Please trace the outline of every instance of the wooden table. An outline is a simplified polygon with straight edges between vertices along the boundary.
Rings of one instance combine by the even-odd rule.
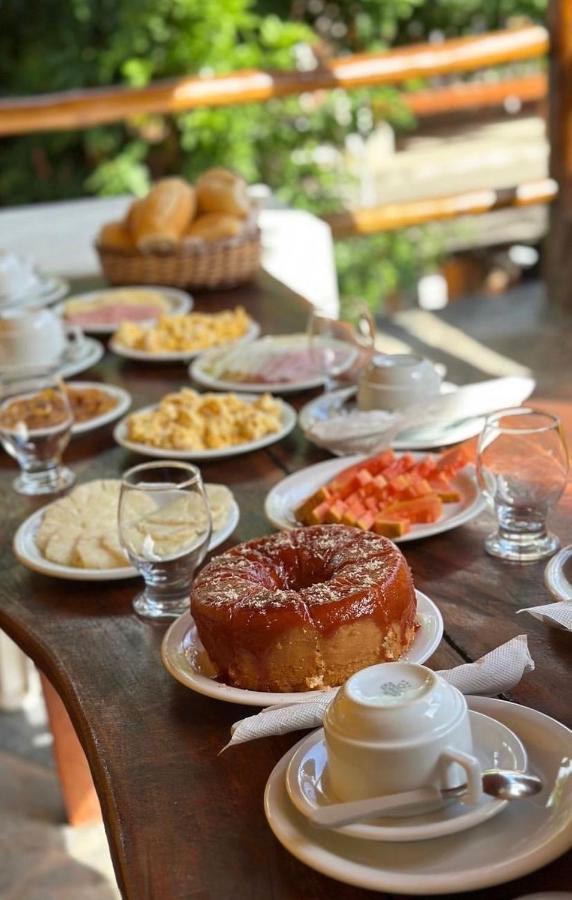
[[[159,648],[164,629],[136,619],[130,608],[136,585],[133,581],[99,584],[64,582],[30,573],[15,561],[9,544],[16,527],[38,504],[11,491],[14,465],[3,455],[0,474],[4,499],[0,593],[0,625],[33,659],[61,696],[84,748],[100,800],[119,885],[125,898],[159,900],[293,900],[332,897],[355,900],[372,894],[331,881],[299,863],[281,848],[267,827],[262,810],[263,788],[273,765],[301,735],[263,740],[216,755],[228,738],[230,724],[249,710],[196,695],[175,682],[160,665]],[[528,632],[536,667],[509,697],[572,724],[570,697],[572,642],[569,635],[545,628],[530,617],[515,617],[515,609],[545,601],[542,564],[519,567],[486,557],[481,543],[491,523],[487,516],[454,531],[405,548],[418,587],[436,600],[444,615],[446,634],[430,664],[442,668],[474,659],[518,633]],[[203,466],[205,480],[228,483],[241,505],[241,522],[232,540],[245,540],[269,531],[261,508],[266,491],[292,471],[325,457],[296,431],[279,444],[258,452]],[[267,331],[284,332],[303,329],[307,308],[306,302],[264,275],[253,288],[200,298],[199,309],[217,309],[242,302]],[[108,355],[87,377],[125,385],[133,393],[134,409],[156,399],[186,380],[184,367],[145,367]],[[139,459],[113,444],[110,426],[75,439],[67,454],[81,480],[116,475]],[[511,898],[541,889],[569,887],[570,855],[519,881],[466,897]],[[553,522],[563,541],[572,541],[571,504],[565,499]],[[560,403],[559,408],[572,429],[572,406]]]

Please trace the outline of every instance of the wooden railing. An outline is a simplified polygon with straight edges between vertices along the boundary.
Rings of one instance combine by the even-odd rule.
[[[308,72],[247,70],[219,76],[181,78],[152,84],[144,88],[113,87],[104,89],[89,89],[17,99],[0,100],[0,136],[66,129],[77,129],[124,120],[137,115],[152,113],[173,113],[202,107],[231,106],[325,89],[398,84],[411,78],[453,74],[478,70],[490,66],[543,56],[548,50],[548,33],[540,25],[444,41],[439,44],[414,45],[385,52],[349,56],[329,61]],[[417,99],[418,108],[427,101]]]
[[[203,107],[232,106],[321,90],[398,84],[413,78],[449,75],[545,56],[549,48],[548,31],[540,25],[519,28],[445,41],[439,44],[412,45],[385,52],[348,56],[320,63],[312,72],[246,70],[225,75],[204,77],[186,77],[155,83],[143,88],[112,87],[0,100],[0,137],[55,130],[78,129],[120,121],[145,114],[171,114]],[[501,208],[551,202],[557,194],[557,183],[551,178],[503,190],[478,190],[455,195],[339,213],[328,218],[334,234],[338,237],[398,229],[433,221],[478,214]],[[523,103],[540,101],[546,96],[547,78],[542,72],[495,81],[460,82],[452,85],[401,94],[402,100],[416,116],[438,115],[471,108],[500,106],[510,97],[516,97]],[[552,0],[554,5],[570,8],[572,0]]]
[[[555,199],[558,191],[558,184],[553,179],[548,178],[524,183],[517,187],[498,189],[478,189],[455,195],[431,198],[419,201],[410,201],[338,213],[325,217],[331,227],[335,237],[340,238],[355,235],[364,235],[401,229],[437,221],[443,221],[469,215],[478,215],[512,207],[520,207],[550,203]]]

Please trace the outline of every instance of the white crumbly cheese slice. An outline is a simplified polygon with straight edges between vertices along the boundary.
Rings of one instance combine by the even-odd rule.
[[[100,479],[76,487],[68,496],[54,503],[46,510],[35,537],[36,545],[45,558],[62,565],[90,569],[111,569],[128,565],[128,557],[119,540],[118,513],[121,482],[115,479]],[[179,496],[170,503],[160,506],[150,494],[131,492],[126,497],[125,519],[131,551],[145,558],[158,559],[172,557],[192,546],[206,529],[206,519],[202,513],[202,505],[199,495],[190,493]],[[214,531],[223,526],[227,519],[233,498],[231,491],[222,485],[205,485]]]

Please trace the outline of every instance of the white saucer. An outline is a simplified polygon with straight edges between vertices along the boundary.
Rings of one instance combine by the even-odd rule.
[[[395,450],[421,450],[436,449],[462,442],[479,434],[483,430],[484,416],[460,420],[446,424],[441,423],[437,425],[404,429],[391,442],[391,447]],[[312,441],[311,435],[307,433],[313,421],[327,418],[329,409],[335,408],[341,411],[354,398],[357,389],[354,385],[321,395],[302,407],[299,414],[299,424],[309,441]],[[457,385],[450,382],[444,382],[441,387],[441,393],[451,393],[457,390]]]
[[[285,693],[253,691],[232,686],[216,680],[217,673],[200,641],[196,627],[190,613],[185,613],[170,626],[163,639],[161,650],[162,662],[169,673],[182,684],[198,693],[228,702],[252,706],[265,706],[302,702],[313,696],[324,693],[324,691],[314,691]],[[443,632],[443,621],[437,606],[425,595],[416,590],[418,620],[420,625],[410,649],[401,659],[421,664],[428,659],[440,643]],[[331,693],[335,692],[336,688],[330,688]]]
[[[289,756],[283,757],[271,773],[265,792],[265,813],[272,831],[285,848],[301,861],[323,874],[349,884],[372,890],[427,896],[473,890],[503,883],[538,869],[567,851],[572,843],[572,732],[556,721],[534,710],[496,699],[468,697],[469,708],[497,719],[514,731],[527,747],[530,770],[542,777],[547,787],[534,800],[514,802],[497,818],[481,825],[468,836],[462,833],[415,843],[389,843],[365,841],[331,831],[314,829],[293,806],[286,791],[285,776]]]
[[[32,571],[66,580],[83,581],[113,581],[138,577],[139,572],[132,566],[104,569],[81,568],[64,565],[50,561],[43,556],[36,544],[36,535],[45,511],[50,503],[31,515],[20,525],[13,539],[13,550],[16,557],[22,564]],[[222,527],[212,533],[208,553],[228,539],[238,525],[240,514],[239,506],[233,498],[226,521]]]
[[[266,495],[264,506],[265,516],[274,527],[281,530],[299,527],[299,522],[295,519],[294,510],[321,485],[325,484],[343,470],[366,458],[362,454],[326,460],[293,473],[280,481]],[[472,465],[467,467],[455,475],[451,482],[461,496],[460,502],[443,504],[443,513],[437,522],[412,526],[410,531],[401,537],[393,538],[394,542],[399,544],[440,534],[467,523],[480,514],[485,507],[485,502],[479,490]],[[414,453],[415,458],[421,459],[426,454]]]
[[[562,548],[548,563],[545,569],[544,578],[545,585],[548,590],[556,600],[564,602],[572,602],[572,546],[569,545]]]
[[[80,435],[101,427],[111,422],[125,414],[131,405],[131,395],[125,390],[114,385],[96,382],[78,381],[76,382],[69,382],[68,387],[79,389],[90,389],[94,388],[102,391],[106,393],[117,401],[114,407],[102,414],[98,416],[82,422],[75,422],[72,426],[72,436]]]
[[[465,830],[494,817],[506,806],[507,802],[484,795],[479,805],[471,806],[458,802],[447,804],[436,810],[409,817],[386,817],[366,822],[358,822],[335,830],[348,836],[370,840],[399,842],[431,839]],[[286,785],[290,799],[296,808],[307,817],[316,809],[332,802],[327,793],[327,755],[323,729],[311,733],[294,751],[290,751],[286,779]],[[490,717],[471,711],[470,718],[475,754],[483,769],[497,767],[525,772],[527,765],[527,755],[522,743],[508,728]]]
[[[38,279],[35,288],[27,292],[9,295],[3,294],[0,295],[0,309],[5,309],[16,306],[25,307],[41,307],[49,305],[58,301],[68,292],[69,286],[67,281],[57,276],[49,275],[42,273],[36,273]]]
[[[98,363],[105,353],[105,349],[102,343],[93,338],[84,336],[78,353],[63,364],[60,369],[61,376],[66,379],[74,376],[90,368]]]
[[[154,352],[128,347],[118,342],[116,338],[112,338],[109,344],[109,349],[117,355],[130,360],[154,364],[159,363],[172,363],[176,362],[187,363],[214,349],[189,351],[162,351]],[[230,347],[254,341],[260,335],[260,324],[252,320],[247,332],[240,338],[214,347],[216,351]]]

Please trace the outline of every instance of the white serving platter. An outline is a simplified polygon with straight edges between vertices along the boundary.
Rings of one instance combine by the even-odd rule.
[[[283,401],[278,400],[282,407],[282,426],[279,431],[265,436],[259,439],[230,447],[211,450],[179,450],[159,448],[129,440],[127,436],[127,416],[116,425],[114,432],[114,438],[119,445],[141,455],[157,458],[204,461],[232,457],[257,450],[278,442],[290,433],[295,426],[297,418],[295,410],[288,404]],[[243,399],[253,401],[257,399],[256,395],[245,395]],[[135,412],[147,411],[156,408],[156,404]]]
[[[264,507],[266,516],[272,525],[281,530],[292,529],[300,526],[293,512],[306,498],[340,472],[366,458],[363,454],[333,459],[307,467],[287,477],[274,486],[266,496]],[[485,502],[479,490],[472,465],[468,466],[452,478],[452,484],[462,496],[461,502],[443,504],[443,515],[437,523],[412,525],[411,530],[401,537],[393,539],[395,543],[403,543],[440,534],[465,524],[480,514],[485,508]],[[415,453],[412,455],[419,459],[427,454]]]

